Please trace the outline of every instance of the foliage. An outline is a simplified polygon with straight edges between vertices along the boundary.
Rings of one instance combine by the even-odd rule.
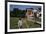
[[[10,17],[19,17],[24,16],[26,11],[25,10],[21,10],[14,8],[14,10],[12,11],[10,11]]]

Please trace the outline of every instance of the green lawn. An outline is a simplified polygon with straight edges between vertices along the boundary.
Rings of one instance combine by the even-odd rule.
[[[18,22],[19,18],[14,17],[10,17],[10,29],[18,29]],[[25,23],[23,23],[23,28],[36,28],[41,27],[41,25],[33,22],[32,21],[28,21]]]
[[[12,17],[10,19],[10,28],[13,29],[18,28],[18,18]]]

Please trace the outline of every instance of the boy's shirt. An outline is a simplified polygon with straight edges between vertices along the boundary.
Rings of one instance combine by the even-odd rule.
[[[22,24],[22,20],[19,20],[18,22],[18,26],[21,26]]]

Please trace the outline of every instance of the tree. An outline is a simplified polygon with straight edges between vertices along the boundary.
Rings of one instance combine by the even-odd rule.
[[[40,10],[41,12],[41,8],[37,8]]]

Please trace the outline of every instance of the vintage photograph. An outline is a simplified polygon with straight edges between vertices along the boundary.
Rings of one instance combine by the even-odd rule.
[[[41,26],[41,6],[34,6],[22,5],[10,5],[10,29],[14,29],[23,28],[40,28]]]
[[[43,28],[43,12],[42,8],[43,10],[43,5],[39,4],[30,4],[24,3],[26,4],[22,3],[10,3],[9,1],[7,8],[8,8],[7,13],[8,11],[8,20],[9,24],[8,22],[8,28],[15,31],[17,30],[18,32],[18,30],[21,31],[18,29],[29,29],[36,30],[34,29],[36,28],[39,28],[39,29],[36,29],[37,30],[40,30],[41,27],[42,30]],[[14,30],[15,28],[16,30]],[[24,30],[22,30],[22,31],[23,31]]]

